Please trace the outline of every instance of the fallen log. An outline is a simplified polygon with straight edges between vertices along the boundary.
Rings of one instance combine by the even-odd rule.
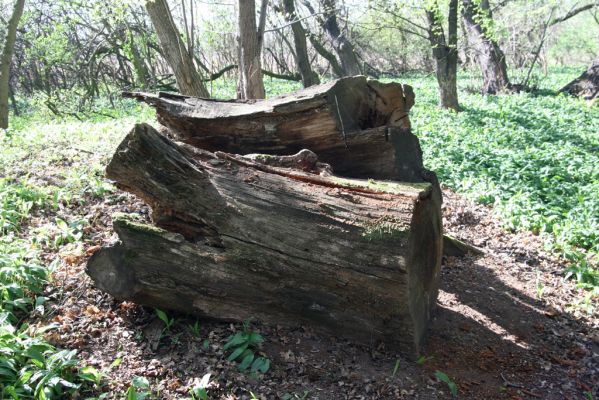
[[[423,169],[418,141],[410,132],[409,111],[414,103],[414,93],[410,86],[397,83],[382,83],[357,76],[337,80],[266,100],[221,100],[197,98],[167,93],[152,94],[127,92],[123,94],[145,102],[156,108],[158,122],[165,126],[175,139],[208,151],[221,151],[238,154],[260,153],[278,155],[296,153],[305,147],[316,153],[321,161],[330,164],[338,175],[359,178],[391,179],[407,181],[422,181],[421,177],[411,176]],[[381,146],[381,142],[390,142],[391,131],[396,132],[393,146]]]
[[[589,101],[593,101],[599,98],[599,57],[597,57],[589,68],[578,77],[559,90],[562,93],[567,93],[573,96],[579,97]]]
[[[115,216],[114,227],[121,241],[95,253],[88,263],[87,270],[97,286],[118,298],[203,316],[239,321],[251,317],[277,324],[295,325],[302,323],[369,344],[381,341],[406,353],[417,354],[436,298],[443,239],[439,205],[431,183],[402,183],[340,178],[332,175],[328,166],[319,162],[314,152],[304,151],[290,157],[257,155],[241,156],[219,151],[212,152],[171,141],[148,125],[138,125],[121,143],[107,169],[107,176],[116,181],[118,187],[138,195],[152,207],[154,226],[142,224],[127,216]]]
[[[462,257],[471,254],[476,256],[484,254],[483,250],[475,246],[462,241],[448,234],[443,234],[443,253],[445,256]]]

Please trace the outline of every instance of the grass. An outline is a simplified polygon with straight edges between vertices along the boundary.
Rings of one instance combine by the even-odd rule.
[[[599,107],[590,106],[580,100],[553,93],[578,74],[579,70],[569,69],[552,72],[548,77],[537,80],[538,90],[532,93],[484,97],[470,91],[468,87],[478,87],[475,81],[466,76],[460,79],[460,102],[464,110],[458,114],[438,109],[436,88],[428,77],[416,76],[403,77],[402,81],[413,85],[418,96],[412,117],[414,131],[420,137],[427,167],[435,171],[443,184],[484,204],[492,204],[496,213],[508,229],[521,229],[530,230],[546,238],[548,246],[573,262],[568,275],[577,279],[580,285],[592,289],[599,285],[596,261],[599,248]]]
[[[103,177],[104,164],[124,134],[136,118],[122,116],[116,120],[102,117],[85,121],[51,118],[39,109],[25,117],[12,119],[11,129],[0,133],[0,142],[3,149],[0,160],[0,399],[55,399],[69,397],[75,393],[89,393],[92,388],[86,373],[89,369],[79,367],[76,351],[57,348],[46,341],[43,336],[54,326],[34,328],[25,322],[32,316],[40,317],[48,311],[43,288],[51,282],[52,264],[40,260],[40,252],[57,252],[66,246],[75,246],[83,240],[83,230],[87,223],[83,215],[72,215],[77,206],[103,197],[114,189]],[[120,110],[151,120],[151,113],[135,104],[129,104],[130,110]]]

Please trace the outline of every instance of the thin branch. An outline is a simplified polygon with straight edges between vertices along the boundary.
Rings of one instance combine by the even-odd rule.
[[[298,18],[283,25],[266,30],[263,32],[272,32],[276,31],[281,30],[294,24],[294,23],[299,22],[315,17],[320,14],[324,14],[324,12],[316,12],[318,13],[311,14],[305,17]]]
[[[575,16],[580,13],[591,9],[595,7],[599,6],[599,1],[595,1],[595,2],[584,5],[577,8],[573,9],[569,12],[563,16],[558,18],[553,19],[549,24],[549,26],[553,26],[554,25],[565,21]]]

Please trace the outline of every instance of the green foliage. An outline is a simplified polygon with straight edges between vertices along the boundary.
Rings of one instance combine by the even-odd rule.
[[[543,236],[552,249],[563,254],[576,252],[587,262],[578,266],[587,273],[572,273],[568,277],[584,279],[579,283],[592,285],[596,275],[596,264],[589,260],[599,251],[599,146],[599,108],[589,106],[580,100],[551,92],[575,76],[578,71],[572,69],[556,72],[540,81],[538,92],[486,97],[460,90],[460,101],[464,111],[457,114],[441,110],[437,107],[437,91],[433,79],[415,75],[406,76],[399,80],[413,85],[420,98],[411,117],[415,133],[420,137],[427,167],[437,172],[442,183],[483,203],[493,205],[495,211],[508,229],[530,230]],[[462,89],[480,85],[465,74],[457,78]]]
[[[270,367],[270,360],[262,356],[256,356],[260,345],[264,340],[260,334],[251,330],[248,322],[243,323],[243,330],[232,335],[228,339],[222,350],[229,352],[228,361],[234,361],[238,362],[238,369],[241,371],[248,371],[251,373],[266,373]]]
[[[150,385],[148,379],[144,377],[135,376],[137,377],[134,377],[130,386],[126,392],[126,400],[142,400],[146,398],[152,394],[150,390]]]
[[[434,375],[440,381],[446,383],[453,397],[457,397],[458,393],[458,388],[456,384],[444,373],[440,371],[437,370]]]
[[[171,318],[163,311],[159,309],[155,309],[156,313],[158,317],[164,324],[163,332],[166,333],[170,333],[171,329],[175,322],[175,318]]]
[[[0,234],[18,231],[20,224],[25,222],[29,217],[32,209],[43,206],[46,200],[46,195],[38,189],[23,183],[17,182],[12,182],[5,178],[0,178]]]
[[[194,338],[199,339],[200,337],[200,326],[199,321],[195,321],[193,325],[191,324],[188,325],[189,328],[191,333]]]
[[[17,399],[35,398],[40,399],[59,399],[77,390],[80,386],[76,372],[77,359],[74,351],[58,350],[40,338],[26,333],[27,327],[25,326],[18,330],[9,322],[7,314],[0,314],[0,398]]]
[[[418,365],[423,365],[434,357],[430,356],[432,357],[428,357],[424,355],[420,356],[416,361]]]
[[[118,358],[106,368],[99,370],[93,367],[89,366],[83,368],[79,371],[78,375],[81,380],[86,381],[93,383],[94,387],[97,389],[102,386],[102,381],[107,377],[109,372],[114,368],[120,365],[122,361],[122,358]]]
[[[392,377],[396,377],[395,376],[399,370],[401,365],[401,360],[399,359],[397,359],[392,373]]]

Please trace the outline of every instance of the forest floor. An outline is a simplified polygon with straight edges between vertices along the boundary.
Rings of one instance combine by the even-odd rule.
[[[271,370],[259,379],[238,371],[235,363],[227,361],[223,346],[229,336],[240,329],[240,325],[211,321],[199,321],[200,333],[196,337],[190,327],[197,321],[181,316],[171,316],[177,320],[167,334],[162,332],[164,325],[152,310],[131,303],[118,301],[94,288],[85,272],[86,259],[100,246],[110,244],[115,238],[110,228],[111,214],[117,211],[148,214],[148,207],[128,194],[116,193],[111,200],[87,204],[83,210],[75,210],[91,217],[90,240],[78,255],[63,251],[61,265],[54,274],[54,282],[46,295],[54,300],[56,316],[41,323],[55,322],[59,327],[46,336],[55,346],[78,349],[81,364],[107,370],[116,358],[122,363],[108,373],[109,378],[102,390],[116,398],[128,388],[135,376],[147,377],[153,398],[187,398],[189,390],[206,374],[210,373],[209,398],[236,399],[302,399],[442,399],[451,397],[447,385],[433,377],[436,370],[445,373],[458,386],[459,397],[471,399],[583,399],[599,390],[599,319],[577,305],[583,294],[571,284],[564,283],[561,262],[545,252],[539,238],[529,233],[509,233],[502,229],[488,207],[477,205],[446,189],[444,209],[446,231],[484,250],[484,256],[444,259],[439,301],[420,360],[405,359],[382,348],[370,348],[354,344],[342,338],[315,333],[307,327],[294,329],[252,323],[252,328],[262,334],[265,340],[262,350],[271,361]]]
[[[24,237],[39,235],[59,218],[83,233],[83,240],[66,240],[61,246],[52,246],[53,240],[38,240],[43,250],[40,256],[45,263],[58,265],[44,294],[49,313],[37,316],[36,326],[55,325],[43,335],[54,347],[78,350],[79,366],[92,366],[107,375],[94,390],[108,394],[107,398],[120,398],[138,376],[147,378],[151,389],[139,389],[152,394],[151,398],[189,398],[189,390],[209,373],[208,398],[237,399],[302,399],[386,399],[405,398],[438,399],[451,397],[447,385],[435,378],[435,371],[442,371],[457,385],[460,397],[472,399],[527,399],[582,399],[599,390],[599,319],[586,292],[563,280],[564,262],[545,251],[542,239],[528,232],[515,233],[504,230],[489,206],[478,205],[449,190],[444,191],[444,225],[446,232],[482,249],[484,255],[444,258],[438,307],[433,318],[422,357],[418,360],[405,359],[382,348],[370,348],[354,344],[342,338],[318,334],[305,327],[294,329],[252,323],[252,328],[264,336],[263,352],[271,361],[271,370],[259,379],[238,371],[235,363],[228,362],[223,347],[230,335],[241,329],[240,325],[211,321],[199,321],[199,332],[191,328],[198,321],[178,315],[168,333],[154,311],[131,303],[118,301],[94,288],[84,269],[88,257],[101,246],[111,244],[116,238],[111,228],[111,215],[115,212],[135,212],[147,217],[150,211],[142,202],[101,181],[102,168],[110,152],[82,146],[78,138],[66,135],[43,153],[49,158],[39,166],[23,167],[26,154],[12,171],[17,176],[27,176],[28,184],[69,188],[71,173],[84,166],[101,178],[95,183],[88,174],[79,190],[81,197],[59,199],[55,207],[45,207],[35,210],[21,233]],[[110,148],[116,146],[98,141],[98,145]],[[88,221],[78,228],[72,221]],[[120,365],[111,367],[115,360],[120,360]]]
[[[549,250],[547,237],[526,231],[507,230],[495,207],[480,204],[444,188],[444,231],[483,250],[483,255],[443,258],[439,300],[420,359],[410,360],[381,347],[371,348],[300,327],[293,329],[251,321],[251,329],[265,337],[261,350],[271,361],[270,371],[257,377],[238,371],[236,363],[228,362],[224,346],[229,336],[242,329],[242,325],[195,319],[180,315],[167,315],[175,323],[167,330],[155,310],[120,301],[94,288],[84,269],[90,255],[117,239],[110,226],[113,212],[134,212],[149,218],[150,209],[132,195],[119,191],[104,179],[104,169],[115,148],[134,122],[154,120],[151,110],[139,107],[114,120],[74,122],[29,122],[2,137],[4,147],[0,162],[0,284],[21,284],[28,279],[24,274],[14,278],[4,270],[36,261],[50,268],[49,283],[27,306],[14,307],[17,299],[3,292],[0,302],[0,368],[7,348],[17,343],[26,347],[30,337],[42,337],[57,348],[45,350],[43,362],[37,363],[39,344],[21,351],[18,368],[35,365],[37,387],[42,384],[40,376],[56,376],[81,383],[73,397],[121,399],[127,390],[132,398],[191,398],[190,389],[207,382],[208,399],[451,399],[450,386],[438,378],[444,375],[457,386],[459,399],[593,399],[599,392],[599,318],[596,292],[563,278],[567,262]],[[429,159],[443,148],[447,152],[435,168],[455,186],[467,193],[468,172],[458,168],[477,168],[476,177],[483,177],[489,166],[483,160],[472,166],[455,158],[462,147],[474,154],[486,154],[478,145],[490,141],[473,133],[473,142],[442,147],[445,133],[438,125],[451,126],[459,121],[488,111],[473,127],[486,135],[489,126],[502,120],[488,110],[522,106],[523,97],[491,99],[456,116],[443,114],[436,122],[422,114],[415,124]],[[580,109],[578,129],[591,139],[579,142],[588,149],[578,170],[593,169],[597,137],[590,133],[599,122],[596,112],[574,103],[569,107]],[[541,133],[560,107],[552,103],[546,119],[526,126],[526,130]],[[55,368],[56,349],[74,349],[63,360],[62,368]],[[18,335],[6,327],[6,310],[17,316],[11,323],[21,325]],[[505,119],[505,133],[496,136],[509,145],[508,131],[521,122]],[[588,190],[586,209],[597,209],[596,193],[590,185]],[[57,393],[65,383],[47,378],[47,393]],[[512,171],[486,180],[507,184]],[[592,239],[592,212],[586,217],[590,227],[580,237]],[[519,203],[517,213],[526,214],[525,204]],[[6,375],[0,374],[0,399]],[[425,97],[431,112],[437,107]],[[488,187],[475,187],[477,196]],[[557,182],[538,183],[557,188]],[[494,149],[492,156],[508,156]],[[498,184],[493,193],[497,195],[503,190]],[[524,113],[533,105],[517,108]],[[570,219],[583,212],[568,213]],[[454,163],[455,176],[448,168]],[[523,146],[511,145],[515,152]],[[460,136],[454,132],[447,140]],[[30,390],[21,382],[23,392]]]

